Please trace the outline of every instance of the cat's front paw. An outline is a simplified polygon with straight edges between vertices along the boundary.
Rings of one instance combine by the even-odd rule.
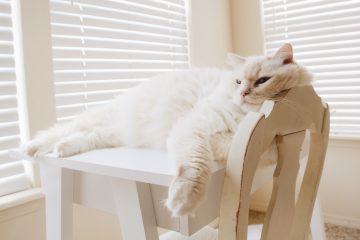
[[[206,193],[207,178],[203,178],[196,176],[190,177],[185,175],[181,176],[181,175],[175,178],[172,182],[169,188],[168,197],[165,205],[171,212],[173,216],[181,216],[194,213],[197,208],[204,198]]]
[[[52,145],[37,139],[35,139],[27,143],[21,147],[23,152],[24,152],[28,155],[33,157],[37,157],[46,155],[52,152],[53,151],[53,147]]]

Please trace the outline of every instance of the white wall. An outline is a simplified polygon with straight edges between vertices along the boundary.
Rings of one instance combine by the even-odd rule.
[[[220,67],[224,65],[227,52],[232,52],[231,20],[230,13],[230,0],[196,0],[194,1],[190,1],[192,13],[190,24],[191,34],[191,63],[193,66]]]
[[[45,220],[44,216],[45,212],[44,207],[44,198],[39,200],[31,201],[21,205],[3,210],[0,210],[0,240],[45,240]]]
[[[263,55],[264,51],[264,45],[262,25],[262,15],[260,10],[261,0],[242,1],[236,0],[231,0],[232,38],[233,44],[233,48],[234,52],[242,56]]]
[[[356,141],[349,141],[331,140],[329,145],[323,174],[320,187],[320,193],[326,221],[341,225],[346,225],[356,227],[360,229],[360,140]]]

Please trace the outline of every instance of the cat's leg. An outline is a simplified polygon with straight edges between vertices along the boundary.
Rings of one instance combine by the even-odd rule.
[[[66,123],[64,124],[60,124],[53,127],[47,130],[41,131],[30,141],[26,143],[22,146],[23,151],[27,153],[28,155],[33,156],[40,156],[48,154],[53,152],[55,143],[59,141],[61,138],[65,137],[71,133],[73,129],[73,128],[70,123]]]
[[[170,157],[176,161],[177,167],[176,175],[170,186],[168,196],[166,203],[167,208],[171,210],[172,214],[175,216],[183,215],[194,212],[205,196],[211,171],[211,163],[214,159],[214,153],[212,149],[212,144],[211,140],[213,133],[221,131],[218,126],[225,126],[221,115],[212,109],[205,109],[190,113],[178,121],[172,130],[168,139],[167,148]],[[217,155],[223,158],[224,152],[218,151]]]
[[[94,130],[84,131],[80,131],[61,139],[55,144],[54,149],[54,154],[58,157],[66,157],[96,149],[105,148],[116,147],[121,145],[119,135],[114,129],[108,128],[99,128]]]
[[[29,142],[23,146],[24,151],[29,155],[34,156],[38,156],[50,154],[56,156],[69,156],[78,153],[91,150],[97,148],[109,147],[113,146],[114,138],[116,134],[114,129],[110,129],[112,125],[112,113],[115,112],[114,105],[106,105],[88,110],[79,115],[69,122],[58,124],[48,130],[42,131],[38,134]]]
[[[210,147],[208,134],[199,128],[186,129],[182,127],[180,122],[177,126],[178,130],[174,130],[168,142],[168,150],[172,158],[176,160],[177,169],[176,175],[170,186],[166,206],[171,210],[173,215],[176,216],[182,215],[193,212],[201,201],[202,201],[205,195],[210,173],[210,168],[209,163],[212,159],[211,147]]]
[[[232,131],[229,130],[227,131],[218,132],[212,135],[210,140],[212,151],[214,156],[214,160],[218,162],[224,162],[227,160],[232,141],[234,135]]]

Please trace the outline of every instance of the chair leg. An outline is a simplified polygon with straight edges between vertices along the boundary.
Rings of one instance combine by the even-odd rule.
[[[325,230],[324,223],[321,206],[319,196],[316,199],[314,206],[311,223],[311,231],[312,239],[315,240],[326,240]]]

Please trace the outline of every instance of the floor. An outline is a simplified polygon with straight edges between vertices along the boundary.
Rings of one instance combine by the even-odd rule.
[[[326,224],[326,230],[327,240],[360,240],[360,229],[356,229],[344,227],[339,226],[331,224]]]
[[[326,240],[360,240],[360,229],[356,229],[344,227],[339,226],[331,224],[326,224]],[[217,240],[217,233],[215,229],[218,227],[218,222],[214,220],[213,224],[208,225],[212,227],[208,227],[190,237],[186,237],[174,232],[170,234],[166,234],[162,235],[161,240],[195,240],[202,239],[213,240]],[[260,212],[251,211],[250,213],[249,220],[250,228],[252,228],[251,233],[252,231],[253,235],[248,235],[248,239],[260,239],[261,231],[261,225],[263,222],[265,215],[264,213]],[[169,231],[160,231],[160,234],[168,232]]]
[[[326,236],[327,240],[360,240],[360,229],[356,229],[339,226],[327,223],[326,226]],[[251,211],[249,221],[250,224],[259,224],[263,221],[265,214],[260,212]]]

